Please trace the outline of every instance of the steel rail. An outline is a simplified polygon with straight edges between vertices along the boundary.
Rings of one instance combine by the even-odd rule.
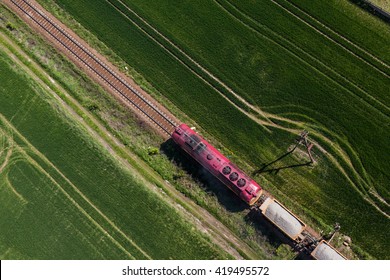
[[[22,1],[11,0],[21,11],[29,17],[59,43],[77,59],[86,66],[108,85],[110,87],[117,92],[124,101],[128,102],[137,109],[162,130],[170,136],[177,124],[162,112],[139,92],[125,81],[86,48],[64,30],[60,27],[33,5],[27,1],[21,0]],[[137,103],[121,90],[120,87],[124,87],[126,89],[143,102],[143,104]],[[96,64],[102,68],[110,77],[108,77],[99,71],[90,64]],[[91,59],[93,61],[88,63],[87,59]],[[61,40],[61,36],[65,37],[65,40]],[[77,50],[81,51],[81,55],[77,53]],[[114,82],[119,82],[119,85],[115,85]],[[40,20],[34,16],[40,16]],[[83,54],[87,56],[83,59]],[[66,41],[70,41],[67,45]],[[75,49],[72,48],[72,43]]]

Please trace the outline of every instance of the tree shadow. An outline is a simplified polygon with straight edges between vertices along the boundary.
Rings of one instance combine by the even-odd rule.
[[[200,164],[179,147],[171,138],[161,144],[160,149],[170,160],[180,167],[190,175],[195,181],[199,182],[201,186],[206,192],[216,196],[218,200],[224,208],[230,212],[240,212],[250,207],[237,196],[226,186]]]

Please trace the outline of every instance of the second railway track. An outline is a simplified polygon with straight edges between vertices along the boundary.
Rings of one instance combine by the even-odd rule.
[[[170,136],[178,124],[170,116],[157,106],[148,98],[124,79],[118,72],[104,62],[86,46],[56,23],[49,17],[45,13],[42,9],[27,1],[23,0],[9,0],[9,2],[16,6],[20,12],[29,18],[40,28],[42,32],[49,36],[55,41],[56,45],[60,48],[74,61],[80,63],[89,70],[96,80],[113,90],[124,102],[132,106],[135,111],[157,128],[166,136]]]

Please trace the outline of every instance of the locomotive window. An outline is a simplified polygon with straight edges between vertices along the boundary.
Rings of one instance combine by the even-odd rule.
[[[237,180],[239,176],[238,177],[238,173],[234,172],[231,174],[230,173],[229,179],[232,181],[236,181]]]
[[[208,154],[207,157],[208,160],[211,160],[215,157],[211,154]]]

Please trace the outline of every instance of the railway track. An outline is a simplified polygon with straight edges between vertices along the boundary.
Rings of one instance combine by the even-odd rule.
[[[126,103],[132,106],[133,109],[155,127],[159,129],[164,134],[171,135],[177,125],[174,120],[149,100],[140,92],[121,77],[119,73],[96,56],[88,47],[84,45],[51,19],[38,7],[28,1],[22,0],[8,0],[13,4],[26,16],[32,20],[43,32],[50,36],[65,53],[72,59],[87,67],[97,80],[109,87]]]

